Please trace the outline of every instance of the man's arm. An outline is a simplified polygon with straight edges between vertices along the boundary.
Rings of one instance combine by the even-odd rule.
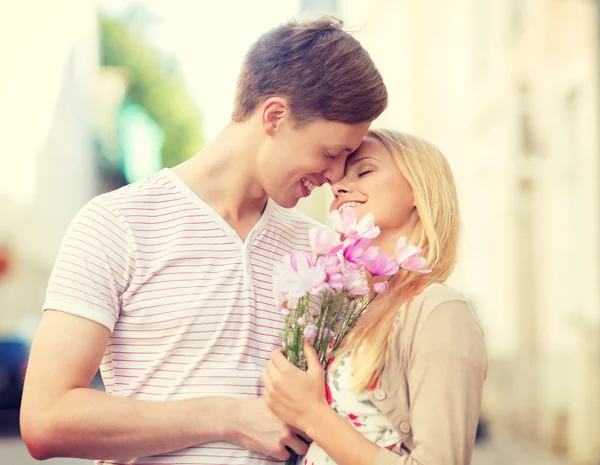
[[[274,416],[266,406],[262,398],[245,399],[227,398],[202,398],[179,401],[152,402],[121,398],[93,390],[88,387],[101,362],[109,337],[109,330],[98,323],[60,311],[46,310],[32,347],[26,378],[21,413],[21,430],[26,446],[33,457],[40,460],[56,457],[75,457],[93,459],[122,459],[161,454],[216,440],[233,442],[251,450],[284,460],[289,456],[286,445],[302,455],[308,447],[283,423]]]

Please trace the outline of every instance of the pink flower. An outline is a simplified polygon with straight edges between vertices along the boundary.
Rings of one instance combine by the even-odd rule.
[[[374,218],[372,214],[366,214],[357,224],[355,212],[352,208],[344,208],[341,213],[336,210],[330,211],[330,221],[335,231],[350,239],[361,239],[359,238],[371,239],[376,237],[380,234],[380,229],[374,225]]]
[[[410,271],[414,271],[422,273],[429,273],[432,271],[426,267],[428,266],[427,260],[423,257],[418,256],[422,251],[422,249],[414,245],[408,244],[405,237],[401,237],[398,241],[396,247],[396,260],[402,269]]]
[[[371,240],[365,239],[359,239],[354,241],[349,241],[348,240],[349,244],[344,246],[343,251],[343,255],[346,260],[352,263],[356,264],[361,262],[366,250]]]
[[[316,326],[314,325],[307,325],[304,330],[303,333],[304,336],[307,340],[312,341],[316,338],[317,334],[318,331]]]
[[[422,249],[416,246],[407,243],[406,237],[402,237],[397,241],[396,248],[396,262],[401,265],[405,260],[409,258],[422,252]]]
[[[394,259],[386,254],[381,253],[373,259],[365,264],[365,268],[374,276],[391,276],[397,273],[399,269],[399,266]]]
[[[303,317],[299,317],[301,318],[298,318],[297,322],[299,326],[305,326],[306,324],[306,319]]]
[[[343,248],[343,255],[346,260],[352,263],[362,265],[376,258],[379,254],[379,248],[375,246],[369,246],[371,240],[362,238],[355,241],[347,240],[351,243]]]
[[[341,244],[338,237],[334,231],[329,230],[319,227],[313,227],[309,232],[309,239],[311,247],[314,253],[318,255],[325,255],[331,253],[335,253],[335,249],[341,247]]]
[[[360,297],[368,294],[370,291],[367,280],[364,274],[360,270],[347,267],[343,270],[344,284],[344,289],[348,291],[351,294],[356,297]]]
[[[337,210],[332,210],[330,213],[330,221],[332,226],[337,233],[341,234],[346,235],[356,227],[356,219],[355,214],[352,208],[344,208],[341,213]]]
[[[294,309],[298,306],[300,298],[301,297],[296,297],[288,296],[287,302],[287,306],[285,306],[289,309]]]
[[[300,267],[304,268],[309,267],[307,268],[311,268],[315,265],[315,261],[312,256],[312,255],[306,252],[294,252],[290,257],[290,264],[293,270],[297,271]]]
[[[365,252],[362,257],[362,259],[365,263],[373,260],[377,257],[379,256],[379,247],[374,246],[370,246]]]
[[[336,253],[332,255],[329,255],[325,257],[319,257],[317,261],[318,264],[324,267],[325,270],[328,275],[338,273],[341,271],[341,262],[339,257]]]
[[[335,333],[327,328],[324,328],[322,334],[323,340],[328,340],[334,337],[335,335]]]
[[[344,285],[344,276],[340,273],[338,274],[330,275],[327,282],[332,291],[339,291],[343,289]]]
[[[330,255],[326,257],[320,257],[318,263],[323,266],[325,271],[326,277],[326,281],[329,287],[333,290],[342,290],[344,282],[340,258],[336,255]]]
[[[421,273],[429,273],[433,270],[427,268],[428,264],[426,259],[424,257],[416,256],[412,256],[401,263],[401,268],[405,270],[418,272]]]
[[[274,283],[275,291],[285,295],[289,298],[301,298],[307,293],[316,293],[328,287],[325,282],[326,278],[325,270],[320,266],[316,265],[311,255],[301,252],[297,252],[289,256],[287,256],[282,263],[275,267],[274,272]]]
[[[389,288],[389,284],[387,280],[383,282],[378,282],[374,284],[374,290],[378,295],[383,294],[387,292]]]

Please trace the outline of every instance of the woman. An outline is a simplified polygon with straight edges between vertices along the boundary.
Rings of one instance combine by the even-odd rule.
[[[459,292],[444,284],[455,266],[459,239],[459,211],[453,175],[443,154],[431,144],[415,137],[389,130],[371,130],[359,149],[348,159],[344,178],[333,186],[334,199],[330,209],[354,208],[357,218],[371,212],[382,233],[372,243],[392,256],[397,239],[404,236],[409,243],[419,245],[432,270],[430,274],[400,272],[390,282],[389,291],[375,300],[347,337],[326,374],[320,366],[314,350],[308,343],[305,348],[310,367],[305,373],[287,361],[281,352],[274,352],[263,376],[265,399],[272,412],[314,440],[302,462],[306,465],[321,465],[334,462],[340,465],[404,464],[421,465],[461,465],[470,463],[479,415],[487,362],[483,335],[466,300]]]

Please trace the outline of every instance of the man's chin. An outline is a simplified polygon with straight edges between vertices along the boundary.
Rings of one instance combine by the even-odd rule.
[[[296,207],[300,199],[295,196],[289,195],[275,195],[271,196],[270,194],[270,199],[280,206],[287,209]]]
[[[298,205],[299,199],[293,199],[295,200],[290,199],[286,199],[288,200],[283,202],[278,202],[276,201],[277,204],[284,208],[291,209],[289,208],[294,208]]]

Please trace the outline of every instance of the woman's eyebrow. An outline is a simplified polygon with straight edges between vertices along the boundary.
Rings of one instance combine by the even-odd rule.
[[[363,160],[368,159],[376,160],[377,162],[377,158],[372,156],[366,155],[364,156],[358,157],[353,159],[349,161],[347,166],[349,167],[354,165]]]

